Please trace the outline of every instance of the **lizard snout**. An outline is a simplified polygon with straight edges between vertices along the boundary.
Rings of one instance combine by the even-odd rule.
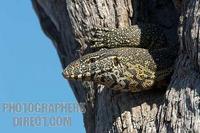
[[[62,72],[63,77],[67,79],[70,77],[68,72],[65,70]]]

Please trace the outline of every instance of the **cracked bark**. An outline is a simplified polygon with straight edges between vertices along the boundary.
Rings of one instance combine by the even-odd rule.
[[[200,104],[200,81],[199,70],[200,66],[199,45],[199,7],[200,5],[198,0],[138,0],[50,0],[32,0],[33,6],[38,16],[43,30],[52,41],[59,55],[63,68],[67,66],[71,61],[88,52],[93,52],[87,46],[85,38],[91,35],[86,30],[93,27],[124,27],[141,22],[154,23],[160,25],[164,30],[170,45],[178,45],[177,41],[178,37],[180,41],[179,55],[176,61],[174,73],[168,87],[161,90],[154,90],[138,93],[118,93],[102,86],[95,85],[90,82],[77,82],[69,81],[75,96],[79,102],[85,102],[87,111],[83,114],[86,131],[89,133],[120,132],[126,133],[141,132],[145,133],[164,132],[200,132],[200,116],[199,112]],[[181,15],[181,23],[179,26],[179,34],[177,34],[179,15]]]

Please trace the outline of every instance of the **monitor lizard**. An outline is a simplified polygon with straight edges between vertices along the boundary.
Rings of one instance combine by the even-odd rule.
[[[73,80],[92,81],[98,84],[106,85],[105,86],[114,90],[136,92],[138,92],[151,89],[156,83],[164,79],[172,73],[173,69],[173,65],[177,54],[177,50],[172,47],[169,47],[164,34],[162,30],[158,26],[150,24],[140,24],[120,29],[110,28],[94,28],[95,33],[90,39],[91,47],[96,49],[103,48],[96,52],[87,54],[72,62],[64,69],[63,74],[66,79]]]

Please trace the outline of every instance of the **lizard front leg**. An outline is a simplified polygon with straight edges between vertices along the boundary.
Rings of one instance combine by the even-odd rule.
[[[134,25],[129,27],[123,28],[94,28],[91,30],[95,32],[94,33],[92,37],[89,40],[91,43],[90,47],[93,48],[109,48],[128,47],[136,47],[150,49],[157,49],[165,47],[167,47],[167,43],[166,38],[162,30],[158,26],[151,24],[137,24],[139,25]]]

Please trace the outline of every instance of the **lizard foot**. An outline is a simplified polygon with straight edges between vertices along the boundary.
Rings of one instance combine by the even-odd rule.
[[[157,49],[165,47],[167,47],[167,42],[164,33],[160,27],[152,24],[137,24],[139,25],[134,25],[129,27],[119,28],[93,28],[89,31],[93,33],[92,34],[91,38],[89,38],[90,46],[92,48],[110,48],[129,47],[136,47],[150,49]]]
[[[113,48],[119,45],[120,45],[121,42],[117,41],[116,39],[120,38],[119,37],[115,37],[117,33],[118,34],[119,33],[119,29],[111,28],[94,28],[90,30],[94,32],[93,36],[92,34],[92,37],[89,38],[89,42],[91,43],[90,47],[93,48]]]

